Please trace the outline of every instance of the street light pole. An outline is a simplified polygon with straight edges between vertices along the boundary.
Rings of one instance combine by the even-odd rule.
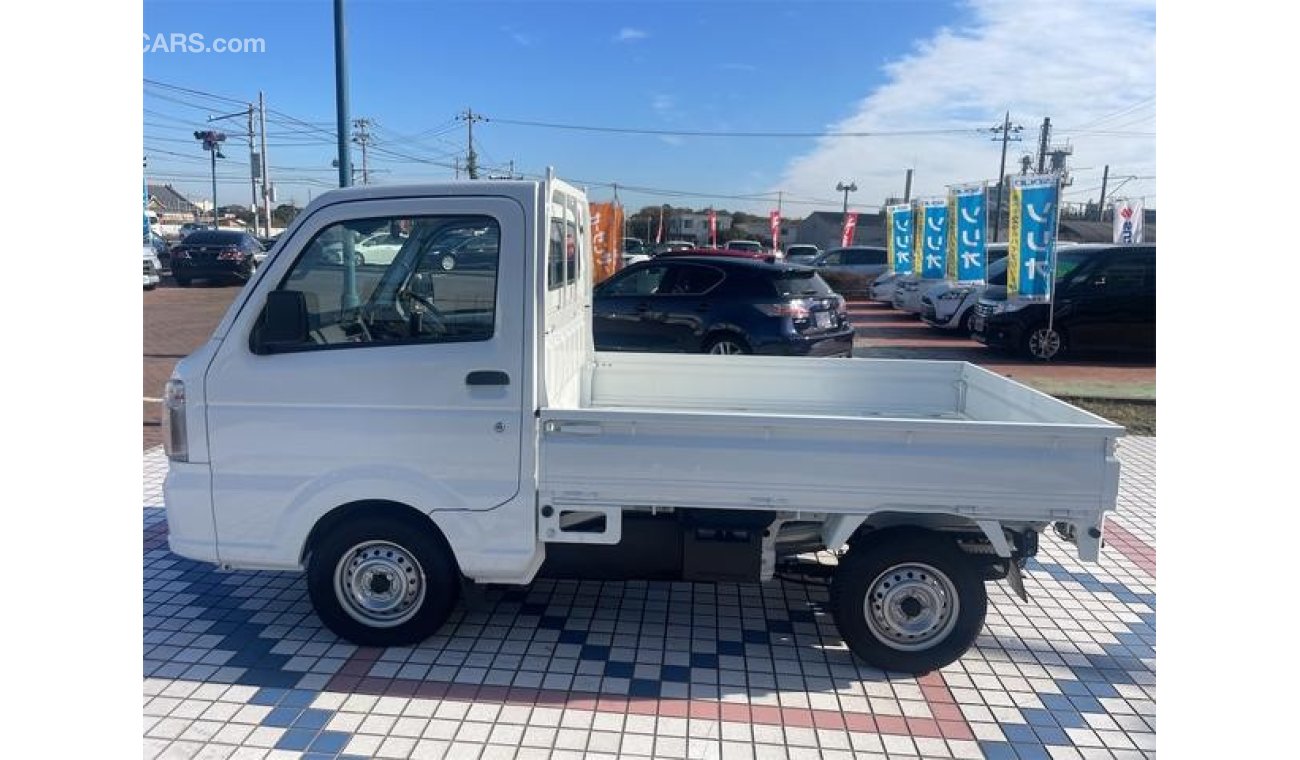
[[[349,114],[345,38],[345,25],[343,0],[334,0],[333,6],[334,16],[334,38],[335,60],[337,137],[339,187],[349,187],[352,183],[349,142]]]
[[[841,182],[837,183],[836,190],[844,194],[844,199],[842,213],[847,216],[848,195],[850,192],[854,192],[858,190],[855,182],[851,182],[847,185]]]

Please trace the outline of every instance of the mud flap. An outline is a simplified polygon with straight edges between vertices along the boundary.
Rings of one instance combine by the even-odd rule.
[[[1024,583],[1020,563],[1014,560],[1007,561],[1007,570],[1006,579],[1013,592],[1019,597],[1022,602],[1028,602],[1029,598]]]

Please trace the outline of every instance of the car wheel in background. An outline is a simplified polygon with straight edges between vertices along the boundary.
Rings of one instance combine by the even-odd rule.
[[[1048,361],[1060,358],[1065,351],[1066,345],[1064,335],[1058,329],[1050,328],[1046,325],[1038,325],[1027,331],[1024,340],[1024,352],[1032,358],[1042,361]]]

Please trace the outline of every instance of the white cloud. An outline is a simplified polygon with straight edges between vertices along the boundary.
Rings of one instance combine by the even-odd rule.
[[[1116,175],[1155,175],[1155,138],[1086,133],[1103,131],[1155,133],[1155,0],[1058,0],[1054,2],[1003,0],[969,0],[974,22],[961,29],[944,28],[917,44],[915,52],[883,66],[887,81],[855,105],[853,115],[827,127],[829,131],[890,131],[994,126],[1009,109],[1013,123],[1023,124],[1023,142],[1008,145],[1008,173],[1018,172],[1020,155],[1033,152],[1043,116],[1052,118],[1052,144],[1070,142],[1075,151],[1068,163],[1076,178],[1065,199],[1083,201],[1097,198],[1103,165],[1110,163],[1113,189]],[[862,206],[876,206],[888,196],[902,194],[906,168],[915,168],[913,197],[945,194],[947,185],[988,179],[996,182],[1000,145],[985,134],[820,139],[811,150],[790,160],[772,189],[815,198],[829,198],[837,181],[854,180],[860,189],[850,198]],[[1123,195],[1154,197],[1155,180],[1142,179],[1124,184]],[[1144,105],[1093,125],[1097,121],[1137,103]]]
[[[629,42],[647,38],[649,36],[646,31],[630,27],[624,27],[613,37],[613,41],[618,42]]]
[[[521,32],[509,26],[502,26],[501,31],[511,38],[517,44],[521,46],[528,47],[532,46],[536,41],[535,36]]]

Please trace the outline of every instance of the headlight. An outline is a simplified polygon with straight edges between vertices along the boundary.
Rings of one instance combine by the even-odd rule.
[[[973,290],[969,288],[955,288],[944,292],[938,296],[938,299],[947,301],[964,299]]]
[[[1008,300],[999,302],[994,305],[993,313],[996,314],[1008,313],[1017,311],[1028,305],[1026,302]]]
[[[168,381],[164,389],[162,423],[165,450],[170,460],[180,462],[188,462],[188,454],[186,416],[186,393],[184,383],[179,380],[173,379]]]

